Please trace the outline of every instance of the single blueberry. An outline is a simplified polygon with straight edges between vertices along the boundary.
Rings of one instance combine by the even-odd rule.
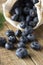
[[[11,16],[11,20],[16,21],[17,21],[19,16],[17,14],[13,14],[15,15]]]
[[[8,30],[7,29],[6,34],[8,37],[11,36],[15,36],[15,34],[13,30]]]
[[[26,6],[26,7],[30,7],[30,5],[27,1]]]
[[[26,36],[22,36],[22,38],[21,36],[19,41],[25,43],[29,42],[28,41],[28,38]]]
[[[32,20],[36,23],[38,22],[38,17],[36,17]]]
[[[27,37],[29,41],[34,41],[35,39],[35,35],[31,34],[28,34]]]
[[[31,17],[35,17],[36,16],[36,12],[32,9],[30,9],[29,14]]]
[[[15,12],[17,15],[21,15],[22,11],[21,8],[17,7],[16,9],[15,7]]]
[[[33,28],[31,26],[27,26],[24,31],[28,34],[32,33],[33,32]]]
[[[34,12],[36,10],[37,12],[37,9],[34,5],[33,8]]]
[[[35,27],[36,26],[36,22],[32,21],[30,21],[29,24],[29,26]]]
[[[31,0],[33,3],[34,4],[38,3],[40,1],[38,0]]]
[[[20,24],[20,27],[24,29],[26,26],[25,20],[24,22],[23,20]]]
[[[37,9],[34,5],[33,8],[34,12],[35,10],[35,14],[37,17]]]
[[[6,38],[2,37],[0,37],[0,46],[3,46],[4,47],[7,41],[6,42]]]
[[[29,14],[30,8],[28,7],[24,7],[24,12],[27,16]]]
[[[29,15],[26,17],[26,22],[28,25],[31,19]]]
[[[15,33],[15,36],[20,37],[22,33],[21,30],[17,30]]]
[[[30,9],[32,9],[34,5],[32,1],[31,3],[31,0],[30,1],[29,5],[30,3]]]
[[[22,36],[27,36],[29,34],[27,32],[23,31],[22,34]]]
[[[9,36],[8,39],[9,42],[16,43],[17,40],[15,36]]]
[[[9,50],[13,50],[14,49],[14,45],[10,42],[8,42],[5,44],[5,48]]]
[[[26,6],[30,8],[32,8],[34,5],[32,1],[30,0],[26,0],[28,1],[24,0],[26,1]]]
[[[25,20],[25,17],[22,15],[20,15],[18,21],[20,22]]]
[[[21,42],[20,41],[17,45],[18,48],[24,47],[22,48],[26,47],[25,43]]]
[[[20,57],[18,58],[23,58],[29,55],[28,54],[28,53],[26,49],[24,48],[18,48],[16,51],[16,56]]]
[[[31,48],[36,50],[40,50],[41,46],[38,42],[34,41],[35,42],[32,42],[30,46],[31,46]]]

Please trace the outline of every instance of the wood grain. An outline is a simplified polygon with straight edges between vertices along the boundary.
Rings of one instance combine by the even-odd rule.
[[[2,48],[0,47],[0,65],[43,65],[43,25],[41,26],[37,29],[34,31],[34,34],[36,35],[36,37],[41,45],[42,45],[42,50],[39,51],[36,51],[30,48],[30,44],[28,44],[27,48],[28,52],[30,52],[30,55],[31,55],[31,59],[28,57],[24,59],[19,59],[16,55],[15,52],[16,50],[13,51],[7,50],[5,48]],[[10,29],[10,30],[13,30],[16,31],[17,29],[12,26],[9,23],[5,22],[3,30],[0,31],[0,36],[3,36],[7,38],[5,34],[6,30]],[[2,11],[2,7],[1,4],[6,0],[1,0],[0,3],[2,3],[0,4],[0,11]],[[31,59],[33,59],[31,60]],[[32,60],[34,60],[32,61]]]

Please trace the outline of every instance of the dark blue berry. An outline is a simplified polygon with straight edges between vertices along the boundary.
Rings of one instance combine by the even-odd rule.
[[[31,19],[29,15],[26,17],[26,22],[28,25]]]
[[[35,17],[36,15],[35,11],[32,9],[30,9],[29,13],[31,17]]]
[[[41,46],[38,42],[34,41],[35,42],[32,42],[30,46],[31,46],[31,48],[36,50],[40,50]]]
[[[20,41],[17,45],[18,48],[21,48],[24,47],[22,48],[26,47],[25,43],[21,42]]]
[[[38,3],[40,1],[38,0],[31,0],[33,3],[34,4]]]
[[[11,20],[16,21],[18,20],[18,15],[17,14],[13,14],[15,15],[11,16]]]
[[[25,20],[25,18],[22,14],[21,16],[20,14],[18,22],[19,21],[20,22]]]
[[[35,17],[33,20],[33,22],[37,23],[38,21],[38,17]]]
[[[30,10],[29,7],[25,7],[24,9],[24,13],[27,15],[28,15]]]
[[[25,43],[29,42],[28,41],[28,38],[26,36],[22,36],[19,41]]]
[[[36,7],[34,6],[33,5],[33,10],[36,11],[37,11]]]
[[[0,37],[0,46],[3,46],[4,47],[7,41],[6,42],[6,38],[2,37]]]
[[[29,5],[30,3],[30,9],[32,9],[34,5],[31,1],[31,0],[30,1]]]
[[[36,22],[32,21],[30,21],[29,24],[29,26],[35,27],[36,26]]]
[[[27,26],[24,31],[28,34],[32,33],[33,32],[33,28],[31,26]]]
[[[13,30],[8,30],[7,29],[6,34],[8,37],[11,36],[15,36],[15,34]]]
[[[14,45],[10,42],[9,42],[5,44],[5,48],[9,50],[13,50],[14,49]]]
[[[30,8],[32,8],[34,5],[32,1],[30,0],[26,0],[28,1],[24,0],[26,1],[26,6]]]
[[[28,56],[28,53],[26,49],[24,48],[18,48],[16,51],[16,55],[20,58],[24,58],[24,57]]]
[[[34,5],[33,8],[34,12],[35,10],[35,14],[37,17],[37,9]]]
[[[34,41],[35,39],[35,35],[31,34],[28,34],[27,37],[29,41]]]
[[[11,36],[8,38],[9,42],[16,43],[17,40],[15,36]]]
[[[24,22],[23,20],[20,24],[20,27],[24,29],[26,26],[25,20]]]
[[[21,15],[22,11],[21,8],[17,7],[16,9],[15,7],[15,12],[17,15]]]
[[[29,34],[27,32],[23,31],[22,34],[22,36],[27,36]]]
[[[26,7],[30,7],[30,5],[27,1],[26,6]]]
[[[21,30],[17,30],[15,33],[15,36],[20,37],[22,33]]]

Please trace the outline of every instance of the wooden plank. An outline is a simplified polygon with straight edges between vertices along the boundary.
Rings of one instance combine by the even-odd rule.
[[[18,29],[14,27],[8,23],[6,24],[9,29],[15,31]]]

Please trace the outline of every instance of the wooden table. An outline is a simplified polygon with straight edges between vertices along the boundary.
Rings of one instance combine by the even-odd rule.
[[[24,59],[20,59],[16,56],[15,51],[17,50],[12,51],[4,49],[6,48],[1,48],[0,46],[0,65],[43,65],[43,49],[42,47],[42,50],[38,51],[36,51],[30,48],[30,44],[29,43],[27,47],[28,53],[29,51],[32,59],[32,60],[28,57]],[[36,34],[36,36],[39,42],[42,46],[43,47],[43,25],[41,26],[33,32],[35,33],[33,34]],[[8,29],[16,31],[17,29],[10,25],[9,23],[5,22],[3,30],[0,31],[0,36],[2,36],[6,37],[5,33],[7,29],[8,31]],[[0,0],[0,8],[1,10],[0,11],[2,11],[1,7],[2,8],[1,6],[2,2],[6,1],[4,0]]]

